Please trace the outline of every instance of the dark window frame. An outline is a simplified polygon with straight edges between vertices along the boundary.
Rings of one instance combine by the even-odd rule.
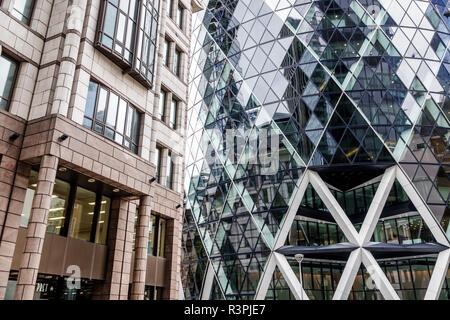
[[[84,114],[83,126],[86,128],[98,133],[109,140],[138,155],[140,140],[140,133],[142,125],[142,116],[143,112],[141,111],[122,96],[111,89],[92,79],[89,81],[97,84],[97,88],[95,100],[95,104],[93,110],[93,117]],[[119,108],[120,100],[126,101],[126,115],[124,121],[123,133],[121,133],[107,124],[110,97],[112,93],[118,97],[118,108]],[[105,104],[104,115],[103,121],[96,119],[101,89],[104,89],[107,93]],[[130,108],[133,109],[131,123],[132,128],[130,130],[132,134],[129,138],[126,133],[127,129],[127,125],[129,118],[129,112]],[[135,123],[136,114],[140,118],[138,119],[136,141],[133,141],[133,127]],[[111,138],[105,134],[107,128],[108,129],[114,132],[114,139]],[[115,140],[116,133],[121,134],[123,139],[121,144]],[[116,113],[115,126],[117,127],[119,116],[119,110]],[[101,132],[95,129],[96,125],[100,125],[102,128]],[[90,128],[85,122],[85,119],[91,122]],[[125,144],[127,141],[130,145],[130,148]]]
[[[156,174],[157,181],[160,185],[162,182],[162,178],[161,171],[163,152],[164,148],[160,146],[157,145],[156,148],[159,152],[158,156],[156,160],[156,170],[155,174]]]
[[[178,126],[178,119],[179,107],[180,101],[174,97],[172,97],[170,109],[169,122],[169,127],[174,130],[177,130]],[[175,106],[173,111],[173,106],[175,102]],[[172,119],[173,115],[174,117],[173,122]]]
[[[132,77],[148,89],[152,88],[155,74],[155,64],[158,35],[159,13],[159,1],[154,2],[149,0],[136,0],[136,5],[137,17],[134,26],[134,36],[131,50],[132,56],[131,61],[127,61],[124,55],[115,51],[116,38],[118,27],[119,12],[116,13],[116,22],[114,28],[114,36],[112,45],[110,47],[103,43],[102,39],[105,34],[106,15],[108,4],[113,6],[125,16],[125,24],[124,37],[126,37],[130,13],[125,13],[120,10],[120,1],[118,6],[114,5],[110,0],[103,0],[101,4],[96,30],[96,34],[95,47],[103,53]],[[151,26],[147,28],[146,22],[151,22]],[[146,20],[146,15],[152,16]],[[145,43],[144,39],[148,40],[146,47]]]
[[[64,222],[58,235],[64,237],[69,238],[69,230],[72,219],[74,207],[76,200],[76,193],[79,187],[83,188],[96,194],[96,198],[93,211],[94,213],[91,227],[90,240],[87,242],[103,245],[107,245],[110,228],[111,212],[113,206],[110,206],[107,221],[106,239],[105,243],[100,243],[96,242],[100,213],[102,206],[103,197],[109,197],[111,205],[114,200],[114,198],[104,192],[104,184],[97,184],[92,188],[86,188],[86,186],[79,185],[80,174],[73,171],[73,173],[67,179],[57,175],[56,179],[69,184],[70,186],[67,202],[65,205],[65,211]],[[38,173],[40,169],[36,168],[32,169]]]
[[[170,51],[171,43],[173,42],[170,38],[166,37],[164,39],[164,46],[165,52],[163,52],[164,59],[163,64],[165,66],[168,68],[169,68],[170,62]]]
[[[30,16],[28,17],[24,16],[23,14],[19,12],[20,14],[27,19],[27,21],[23,21],[23,20],[15,16],[11,12],[11,14],[14,18],[18,20],[22,23],[27,26],[30,26],[32,20],[34,16],[35,8],[36,4],[36,0],[32,0],[32,3],[30,12]],[[17,12],[18,12],[18,11],[14,9],[14,5],[12,10],[13,10]],[[2,2],[1,0],[0,3]]]
[[[152,254],[148,254],[155,257],[165,258],[165,248],[167,237],[167,226],[169,219],[165,218],[158,214],[152,212],[151,215],[155,218],[155,222],[152,226],[152,236],[154,241],[151,243],[152,247]],[[161,220],[164,220],[165,224],[163,247],[163,253],[164,254],[160,255],[161,251],[161,238],[160,240],[161,232],[160,228],[161,224]],[[147,253],[148,251],[149,247],[148,249],[147,247]]]
[[[158,118],[162,121],[165,122],[167,105],[167,96],[169,92],[164,88],[162,87],[161,86],[159,98],[160,96],[158,108],[159,116]],[[162,98],[164,101],[162,107],[162,111],[161,108]],[[164,100],[163,98],[164,96]]]
[[[184,32],[184,20],[185,9],[183,5],[179,2],[177,8],[176,17],[176,24],[180,30]]]
[[[168,0],[167,2],[168,6],[166,12],[168,17],[173,18],[173,12],[174,4],[174,0]]]
[[[167,160],[166,167],[167,167],[166,172],[165,182],[164,184],[166,188],[173,190],[174,184],[174,174],[175,164],[173,160],[173,156],[170,150],[167,156]],[[170,175],[169,172],[169,166],[170,168]],[[170,158],[170,162],[169,164],[169,160]]]
[[[177,47],[176,46],[174,51],[173,58],[173,64],[172,71],[177,77],[181,79],[181,61],[183,52]],[[176,57],[177,55],[177,59]]]
[[[21,63],[7,54],[3,52],[2,52],[0,56],[4,58],[14,64],[15,64],[16,68],[12,83],[11,89],[7,98],[2,96],[0,96],[0,101],[4,100],[6,101],[6,105],[5,109],[0,108],[0,110],[4,110],[8,112],[9,112],[12,98],[14,94],[18,77],[20,67]]]

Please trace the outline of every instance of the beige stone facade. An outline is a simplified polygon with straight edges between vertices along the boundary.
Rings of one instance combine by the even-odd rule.
[[[180,0],[164,0],[152,2],[158,12],[156,50],[153,61],[153,77],[142,77],[142,61],[132,63],[132,68],[127,68],[115,52],[108,53],[99,35],[110,5],[108,0],[32,0],[32,9],[27,22],[17,18],[13,0],[2,0],[0,4],[0,41],[1,55],[15,62],[17,68],[6,109],[0,109],[0,299],[9,298],[30,300],[37,297],[63,297],[45,291],[53,279],[65,280],[72,275],[69,267],[76,266],[83,285],[89,284],[89,297],[93,299],[144,299],[145,292],[151,292],[152,298],[179,299],[183,189],[182,184],[184,160],[188,71],[192,11],[199,9],[198,1]],[[99,86],[100,90],[127,103],[127,113],[126,126],[136,128],[137,135],[131,139],[136,149],[128,148],[124,132],[123,143],[116,123],[114,140],[107,133],[107,119],[104,125],[104,133],[98,133],[96,119],[92,128],[86,125],[87,106],[92,82]],[[90,236],[71,237],[76,221],[77,199],[80,186],[89,189],[89,182],[93,187],[89,191],[95,195],[92,204],[94,212],[84,213],[93,226]],[[63,220],[57,232],[49,232],[49,214],[62,208],[53,209],[55,181],[61,181],[71,187],[64,208],[67,216],[52,218],[52,223]],[[96,238],[101,228],[99,214],[104,214],[102,195],[111,200],[107,234],[103,243]],[[152,218],[159,223],[157,253],[149,251],[149,241],[154,245]],[[143,22],[145,0],[138,2],[136,30]],[[160,114],[161,89],[165,92],[165,114]],[[37,182],[30,188],[30,174],[37,171]],[[27,212],[29,189],[33,188],[31,210]],[[135,32],[135,52],[139,47],[139,31]],[[27,213],[29,218],[25,227],[22,221]],[[168,50],[164,47],[165,39],[170,43]],[[128,5],[133,1],[120,0]]]

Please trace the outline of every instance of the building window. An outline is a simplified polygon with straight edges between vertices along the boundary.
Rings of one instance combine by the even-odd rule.
[[[65,221],[67,214],[70,191],[70,184],[59,179],[55,179],[55,183],[51,200],[46,231],[49,233],[60,235],[64,227]],[[31,170],[27,190],[25,195],[24,204],[21,217],[21,227],[27,227],[28,225],[34,197],[37,186],[38,176],[38,172],[34,170]]]
[[[56,178],[51,201],[46,232],[63,236],[67,236],[100,244],[106,244],[111,203],[111,199],[99,193],[93,192],[79,186],[75,183],[70,183]],[[32,170],[30,174],[29,183],[26,193],[24,203],[21,219],[21,227],[28,227],[29,218],[31,213],[34,196],[37,185],[38,171]]]
[[[166,219],[159,217],[158,226],[158,238],[157,255],[160,257],[164,257],[165,255],[165,247],[166,233],[166,229],[167,223]]]
[[[108,0],[103,2],[102,16],[100,21],[98,34],[97,47],[111,58],[140,82],[150,88],[153,81],[154,65],[157,36],[159,1],[143,0]]]
[[[126,61],[131,62],[133,58],[135,41],[136,26],[138,15],[138,0],[123,0],[115,1],[106,1],[106,5],[102,37],[100,42],[105,46],[114,50],[119,56],[123,57]]]
[[[0,69],[3,72],[0,72],[0,109],[7,110],[9,106],[10,102],[18,69],[18,63],[8,57],[4,55],[0,55]]]
[[[180,67],[181,57],[181,53],[180,51],[176,49],[174,53],[174,58],[173,71],[179,78],[180,76]]]
[[[158,216],[152,214],[150,221],[149,233],[148,252],[149,255],[164,257],[165,253],[165,248],[166,228],[167,220]]]
[[[177,121],[178,105],[178,101],[174,99],[173,98],[171,102],[170,119],[170,126],[172,129],[176,129],[177,125]]]
[[[85,127],[93,130],[103,135],[137,154],[138,150],[140,122],[141,115],[132,105],[108,89],[91,80],[89,87],[83,124]]]
[[[165,110],[167,95],[166,91],[162,90],[161,90],[160,94],[159,107],[159,115],[158,115],[160,120],[164,121],[165,114]]]
[[[67,281],[70,280],[69,277],[63,277],[54,275],[38,273],[36,281],[36,286],[33,298],[33,300],[92,300],[96,284],[96,280],[80,279],[80,288],[67,288]],[[8,281],[6,292],[5,300],[13,300],[17,283],[18,273],[17,271],[11,271]]]
[[[167,15],[170,17],[172,17],[173,8],[174,2],[174,0],[168,0],[167,9]]]
[[[158,147],[156,147],[155,152],[155,158],[156,172],[156,176],[158,183],[161,183],[161,173],[162,155],[162,148]]]
[[[166,187],[170,189],[173,187],[173,181],[174,165],[170,151],[167,157],[167,164],[166,183]]]
[[[176,22],[178,26],[182,31],[183,29],[183,20],[184,8],[180,5],[178,5],[177,10]]]
[[[80,187],[77,187],[75,203],[74,204],[70,222],[69,231],[69,237],[80,239],[84,240],[89,241],[91,237],[92,225],[94,213],[94,209],[96,196],[96,193],[93,192]]]
[[[144,299],[145,300],[158,300],[162,299],[162,295],[163,287],[145,286]]]
[[[34,4],[34,0],[15,0],[14,3],[13,9],[11,13],[12,15],[24,23],[28,25],[30,22]]]
[[[170,41],[168,39],[164,39],[164,45],[163,62],[162,60],[163,64],[164,65],[168,67],[169,66],[170,52]]]
[[[96,229],[95,234],[95,243],[100,244],[106,244],[107,240],[108,227],[111,203],[111,198],[104,196],[101,197],[101,202],[99,206],[100,210],[98,214]],[[98,206],[98,201],[96,198],[96,203]],[[88,204],[92,207],[92,202]],[[95,213],[95,206],[94,208],[94,215]]]

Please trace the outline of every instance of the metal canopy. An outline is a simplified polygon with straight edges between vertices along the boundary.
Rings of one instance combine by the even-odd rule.
[[[449,248],[447,246],[435,243],[409,244],[405,245],[386,243],[372,243],[363,247],[373,254],[376,259],[385,259],[395,257],[403,257],[419,255],[424,255],[437,254]],[[325,246],[285,246],[275,251],[289,257],[293,257],[297,254],[303,254],[306,258],[344,261],[348,259],[352,251],[358,248],[358,247],[350,243],[343,243]]]
[[[353,251],[358,248],[358,247],[350,243],[343,243],[326,246],[311,246],[307,247],[303,246],[285,246],[275,251],[279,253],[289,257],[293,257],[297,254],[303,254],[307,258],[346,261],[351,253]]]

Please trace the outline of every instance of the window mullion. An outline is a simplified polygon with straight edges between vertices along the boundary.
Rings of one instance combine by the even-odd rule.
[[[142,44],[140,48],[138,44],[140,38],[139,35],[142,32],[140,27],[142,19],[142,11],[143,1],[146,1],[144,0],[139,0],[137,1],[138,9],[138,13],[135,28],[135,37],[133,45],[134,46],[133,51],[134,52],[133,56],[132,69],[140,73],[137,67],[137,62],[138,56],[140,57],[142,56]],[[141,51],[139,54],[138,55],[138,51]]]
[[[100,184],[98,188],[97,188],[95,204],[94,211],[94,213],[92,221],[90,238],[90,242],[95,243],[96,241],[96,233],[100,214],[101,206],[103,191],[103,184]]]
[[[153,254],[154,256],[158,256],[159,251],[159,247],[160,243],[159,236],[160,216],[155,216],[156,218],[155,217],[154,240],[155,240],[153,244],[154,248],[153,249]]]
[[[70,184],[70,189],[65,217],[64,224],[63,228],[60,233],[61,236],[67,237],[73,212],[76,196],[77,187],[78,181],[78,176],[77,174],[70,180],[72,180]]]

